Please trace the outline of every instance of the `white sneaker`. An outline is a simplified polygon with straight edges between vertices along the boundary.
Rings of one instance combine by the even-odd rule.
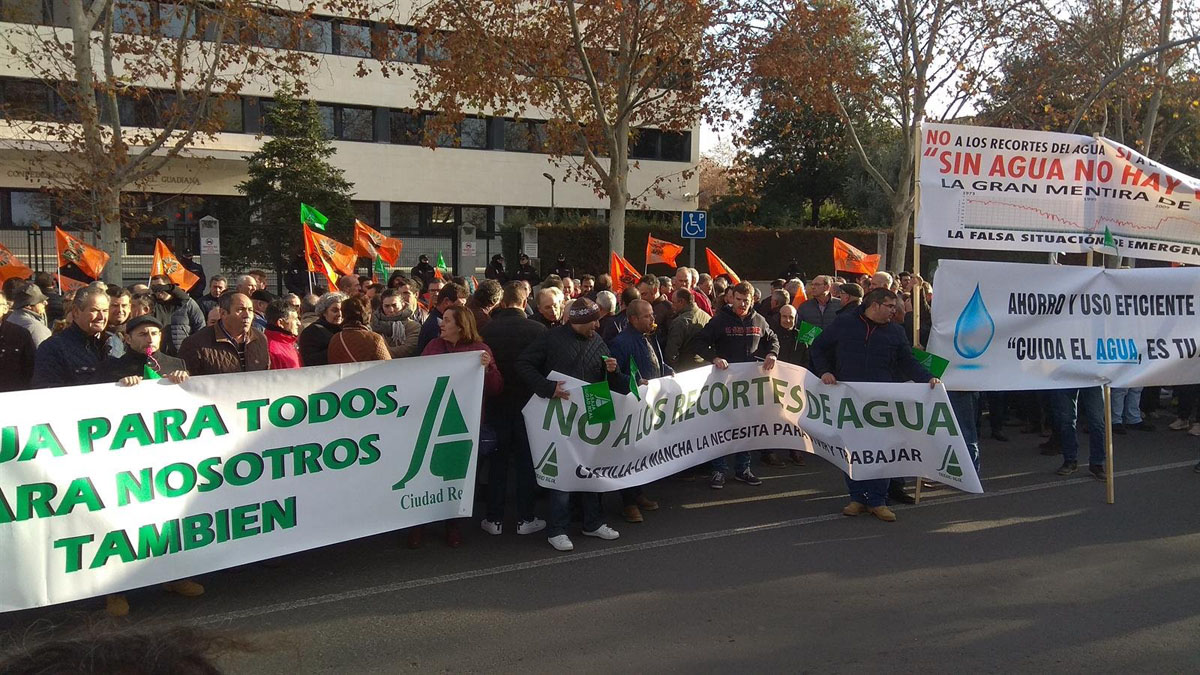
[[[502,523],[485,519],[481,521],[481,529],[487,533],[493,535],[502,535]]]
[[[517,533],[520,535],[532,534],[543,530],[546,526],[546,521],[539,518],[534,518],[527,521],[523,521],[518,524]]]
[[[592,531],[582,531],[585,536],[600,538],[606,540],[614,540],[620,537],[619,532],[611,528],[605,524]]]
[[[1182,418],[1178,418],[1167,426],[1171,430],[1183,430],[1188,429],[1190,425],[1188,421]]]
[[[1191,436],[1200,436],[1200,422],[1192,424],[1187,433]]]
[[[552,547],[559,551],[563,552],[572,551],[574,547],[572,542],[566,534],[563,534],[552,537],[548,537],[548,541]]]

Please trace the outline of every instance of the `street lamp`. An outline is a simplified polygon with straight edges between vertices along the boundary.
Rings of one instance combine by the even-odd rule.
[[[550,181],[551,187],[550,214],[550,218],[552,222],[557,222],[556,216],[555,193],[555,187],[556,181],[555,177],[545,171],[542,175]]]

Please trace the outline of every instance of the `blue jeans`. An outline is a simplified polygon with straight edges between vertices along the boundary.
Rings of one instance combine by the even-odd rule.
[[[846,475],[845,480],[849,495],[852,501],[864,504],[869,507],[885,506],[887,502],[887,493],[891,479],[887,478],[867,480],[855,480]]]
[[[583,512],[583,530],[588,531],[593,531],[599,528],[603,523],[599,494],[591,492],[574,493],[550,490],[550,518],[547,529],[547,538],[565,534],[570,524],[570,499],[572,494],[578,494]]]
[[[532,520],[535,516],[534,505],[536,486],[535,474],[525,426],[522,417],[497,419],[490,422],[497,435],[498,449],[489,456],[489,478],[487,500],[487,521],[503,522],[507,495],[509,462],[513,461],[516,478],[517,515],[520,521]]]
[[[1143,421],[1140,407],[1142,387],[1134,388],[1111,388],[1112,424],[1119,424],[1134,425],[1139,424]]]
[[[979,392],[947,391],[949,401],[958,423],[959,429],[978,475],[980,465],[979,461],[978,424],[978,407],[980,396]],[[993,431],[1000,429],[993,422]]]
[[[735,472],[739,474],[748,470],[750,466],[751,456],[749,452],[738,452],[734,454],[735,460]],[[724,473],[728,471],[727,457],[723,456],[711,461],[711,466],[714,472],[720,472]]]
[[[1103,397],[1101,387],[1054,390],[1051,394],[1052,415],[1059,433],[1064,462],[1077,462],[1079,447],[1076,431],[1077,415],[1081,413],[1085,419],[1089,430],[1089,464],[1096,466],[1105,466],[1105,431]]]

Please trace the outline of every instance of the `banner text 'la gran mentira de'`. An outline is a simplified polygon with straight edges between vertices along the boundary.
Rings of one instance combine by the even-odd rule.
[[[1136,151],[1112,140],[1071,134],[927,123],[921,131],[920,203],[915,235],[921,245],[980,249],[1057,252],[1086,252],[1111,243],[1104,251],[1132,257],[1200,264],[1200,205],[1195,194],[1200,181],[1147,158]]]
[[[806,369],[781,362],[767,373],[759,363],[740,363],[721,371],[710,366],[651,381],[642,389],[640,401],[632,395],[612,395],[616,410],[614,422],[590,423],[578,382],[552,372],[550,379],[568,382],[569,400],[532,398],[523,410],[537,479],[542,486],[564,491],[604,492],[644,484],[734,452],[767,449],[796,449],[820,456],[856,479],[921,476],[970,492],[983,492],[944,389],[923,383],[842,383],[827,386]]]
[[[477,355],[455,354],[428,358],[191,378],[180,386],[160,379],[125,388],[107,384],[11,393],[0,396],[0,570],[0,612],[74,600],[164,582],[423,523],[471,515],[483,378]]]
[[[1092,267],[944,260],[936,271],[932,310],[933,326],[929,348],[951,361],[943,378],[950,390],[984,391],[1048,389],[1110,385],[1117,387],[1189,384],[1200,380],[1200,268],[1155,268],[1115,270]]]

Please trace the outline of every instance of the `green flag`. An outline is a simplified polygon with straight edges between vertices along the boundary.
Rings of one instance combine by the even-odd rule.
[[[383,260],[380,256],[377,255],[374,260],[373,269],[381,283],[386,281],[388,272]]]
[[[1110,228],[1106,226],[1104,234],[1104,238],[1103,245],[1107,247],[1115,248],[1116,246],[1115,241],[1111,232]]]
[[[316,209],[306,204],[301,203],[300,210],[300,220],[303,225],[307,225],[318,230],[324,231],[328,218]]]
[[[151,368],[150,364],[145,364],[143,368],[143,378],[147,380],[154,380],[161,379],[161,375]]]
[[[639,380],[640,372],[632,356],[630,356],[629,363],[629,384],[630,390],[637,400],[641,400],[639,389]]]
[[[813,324],[803,321],[801,321],[797,334],[796,341],[810,346],[815,339],[822,332],[821,328]]]
[[[931,372],[934,377],[941,378],[949,365],[949,361],[939,356],[916,348],[912,348],[913,355],[921,365]]]
[[[443,270],[447,269],[446,263],[443,256],[439,250],[438,255],[437,264],[437,268]]]
[[[594,424],[615,421],[615,409],[610,388],[606,380],[595,383],[586,385],[582,389],[585,407],[589,424]]]

